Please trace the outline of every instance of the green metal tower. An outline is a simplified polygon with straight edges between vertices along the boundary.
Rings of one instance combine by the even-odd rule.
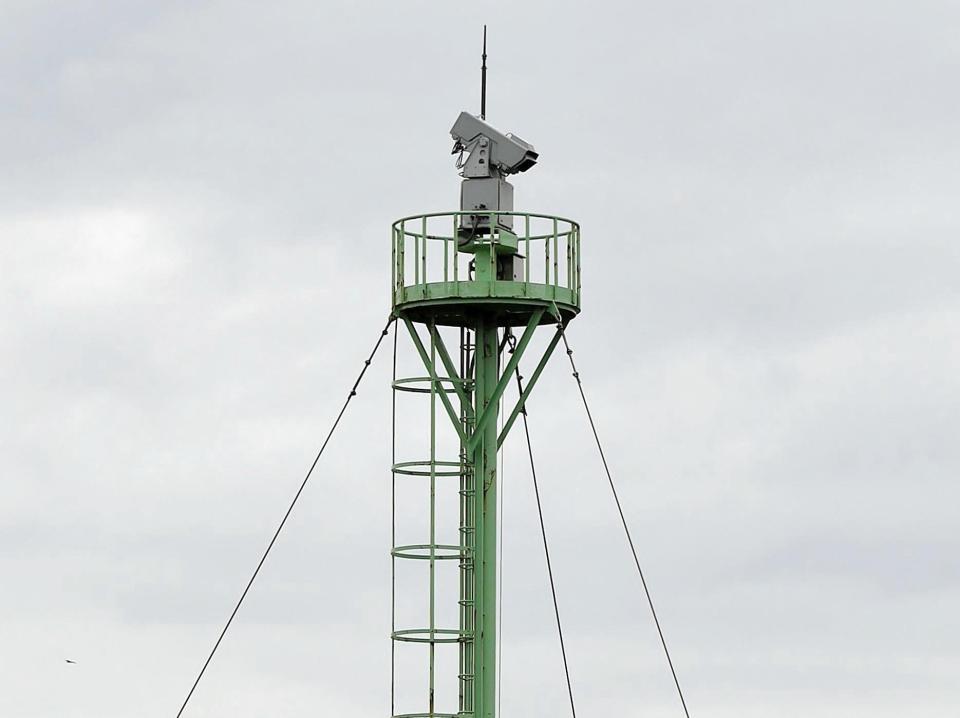
[[[392,224],[391,313],[306,474],[177,713],[180,718],[285,525],[390,328],[394,327],[392,458],[391,718],[495,718],[498,709],[498,491],[498,459],[504,440],[522,414],[571,713],[577,718],[527,421],[526,403],[559,342],[563,343],[650,612],[686,718],[690,715],[564,329],[579,314],[581,301],[580,228],[576,221],[557,216],[514,211],[514,189],[506,177],[529,170],[540,157],[531,145],[513,134],[503,134],[485,122],[486,36],[485,28],[480,116],[461,112],[450,131],[462,180],[459,211],[411,215]],[[397,647],[421,648],[427,652],[426,692],[415,683],[413,711],[397,710],[396,687]],[[398,397],[429,397],[428,449],[421,451],[397,444]],[[426,567],[426,620],[398,620],[397,577],[399,565]],[[419,484],[428,486],[429,510],[412,543],[397,541],[398,492]],[[412,376],[397,376],[397,341],[404,332],[409,335],[417,368]],[[528,353],[536,355],[536,363],[524,386],[519,363]],[[551,327],[541,349],[533,350],[539,327]],[[437,590],[445,575],[454,591]],[[515,377],[517,396],[504,394]]]
[[[515,136],[501,134],[480,118],[462,112],[451,132],[462,178],[460,211],[408,216],[392,224],[392,309],[399,325],[403,324],[427,375],[393,378],[394,407],[400,392],[419,393],[430,400],[429,456],[397,461],[397,447],[392,468],[395,493],[411,481],[429,481],[429,535],[418,544],[391,546],[395,576],[399,560],[427,561],[429,590],[428,626],[392,625],[393,655],[401,644],[424,644],[428,654],[427,691],[416,712],[392,712],[395,718],[494,718],[496,705],[497,531],[498,453],[560,339],[562,329],[580,310],[580,228],[576,222],[559,217],[513,211],[513,189],[505,177],[532,167],[538,158],[532,146]],[[539,326],[553,331],[516,401],[500,415],[500,405]],[[458,706],[437,705],[437,675],[444,644],[456,644]],[[437,572],[458,570],[458,626],[438,623]],[[458,511],[458,537],[438,538],[438,512]],[[459,505],[454,507],[438,504],[438,481],[459,481]],[[442,455],[438,433],[451,432],[460,455]]]

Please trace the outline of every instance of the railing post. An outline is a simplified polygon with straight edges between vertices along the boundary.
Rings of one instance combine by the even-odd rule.
[[[427,246],[428,242],[427,235],[427,217],[423,215],[421,224],[422,250],[422,275],[424,284],[428,284],[427,267]]]
[[[420,283],[420,265],[419,261],[420,247],[419,248],[420,240],[419,235],[415,232],[413,232],[414,240],[414,254],[413,258],[414,268],[414,284],[416,285]]]
[[[449,246],[450,242],[445,238],[443,238],[444,258],[443,280],[446,284],[449,280]]]
[[[525,214],[525,250],[524,273],[524,278],[525,284],[529,284],[530,278],[530,264],[531,260],[530,249],[530,218],[529,214]]]
[[[544,239],[545,259],[545,269],[544,284],[550,284],[550,244],[549,240],[545,235]]]
[[[554,273],[553,282],[554,286],[559,286],[558,259],[558,220],[553,217],[553,269]]]
[[[405,246],[406,240],[405,225],[405,221],[400,222],[398,241],[398,287],[400,296],[399,298],[402,302],[405,286]]]
[[[496,247],[499,241],[497,225],[498,215],[492,212],[489,215],[488,223],[490,228],[490,269],[491,287],[494,286],[497,278],[497,269]]]
[[[576,238],[576,291],[575,298],[578,305],[580,301],[581,286],[580,243],[580,229],[578,224],[577,229]]]
[[[453,244],[453,281],[458,283],[459,248],[458,250],[458,223],[460,216],[454,213],[453,218],[453,230],[451,236],[451,240]],[[459,293],[459,286],[456,291]]]

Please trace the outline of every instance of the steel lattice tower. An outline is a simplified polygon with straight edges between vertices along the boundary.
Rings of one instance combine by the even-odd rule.
[[[429,572],[429,625],[424,627],[392,626],[394,653],[399,644],[426,644],[429,655],[429,691],[421,712],[393,714],[405,718],[460,717],[493,718],[495,710],[498,452],[562,336],[562,328],[578,314],[580,306],[580,228],[576,222],[559,217],[513,211],[513,190],[505,176],[529,169],[538,157],[532,146],[511,135],[503,135],[477,117],[462,112],[452,130],[462,177],[461,211],[408,216],[392,225],[392,308],[398,327],[403,324],[427,376],[394,378],[393,391],[430,395],[430,458],[396,461],[392,467],[395,492],[399,481],[430,481],[429,537],[414,545],[392,545],[394,574],[399,560],[427,561]],[[438,645],[458,645],[458,707],[437,706],[434,695]],[[512,408],[500,416],[500,403],[536,333],[541,326],[554,329]],[[459,570],[458,626],[438,625],[436,583],[438,570]],[[460,540],[443,543],[437,537],[437,512],[457,509]],[[437,503],[437,481],[459,481],[459,507],[446,507]],[[454,433],[460,456],[439,456],[437,435],[440,428]],[[448,350],[452,336],[458,344],[456,356]]]

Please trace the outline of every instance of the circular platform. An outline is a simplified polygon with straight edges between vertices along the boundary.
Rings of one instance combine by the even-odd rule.
[[[473,213],[463,212],[447,212],[411,216],[393,222],[392,285],[392,303],[394,311],[415,321],[468,327],[481,315],[503,326],[525,325],[536,310],[547,309],[540,321],[544,324],[571,319],[580,311],[580,228],[576,222],[564,218],[532,213],[506,212]]]

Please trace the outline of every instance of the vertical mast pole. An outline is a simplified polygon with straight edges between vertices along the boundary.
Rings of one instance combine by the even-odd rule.
[[[494,718],[496,687],[496,601],[497,569],[496,560],[497,530],[497,404],[494,395],[499,376],[499,366],[497,325],[492,315],[486,314],[478,319],[475,360],[477,381],[476,402],[477,416],[489,408],[493,413],[481,429],[482,436],[475,449],[474,459],[476,468],[477,538],[476,546],[479,553],[475,566],[476,596],[477,602],[476,641],[475,718]]]

